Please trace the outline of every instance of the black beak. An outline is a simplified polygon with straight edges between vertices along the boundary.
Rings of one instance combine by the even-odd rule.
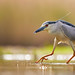
[[[34,32],[35,33],[42,31],[46,28],[45,26],[43,27],[41,27]]]

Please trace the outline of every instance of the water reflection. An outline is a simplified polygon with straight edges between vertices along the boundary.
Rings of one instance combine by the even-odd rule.
[[[40,64],[31,63],[31,60],[30,62],[28,61],[3,61],[1,62],[0,63],[0,75],[75,75],[75,64],[71,64],[73,63],[69,64],[59,63],[60,64],[54,63],[48,63],[50,64],[46,63],[41,64],[39,63]]]
[[[5,54],[4,56],[3,54],[3,59],[6,60],[32,60],[32,55],[28,54]]]
[[[0,65],[0,75],[75,75],[75,63],[65,64],[67,63],[44,63],[40,64],[42,63],[36,64],[31,61],[31,59],[32,61],[34,57],[30,54],[6,54],[4,55],[3,56],[3,60],[1,60]],[[48,60],[54,60],[52,59],[59,60],[64,60],[68,59],[71,55],[56,55],[48,58],[50,59]]]
[[[40,65],[39,70],[40,68],[40,72],[41,74],[39,75],[75,75],[75,64],[70,63],[72,64],[59,63],[51,63],[47,64],[48,63]]]
[[[41,66],[38,68],[44,70],[47,69],[47,66],[42,65],[43,66]]]
[[[35,56],[30,54],[3,54],[5,55],[1,55],[3,56],[2,59],[5,60],[22,60],[20,61],[27,60],[34,60],[35,58]],[[72,55],[52,55],[54,56],[50,56],[49,55],[48,60],[65,60],[69,59]],[[41,57],[43,56],[40,56],[37,60]],[[71,60],[75,60],[75,58],[74,58]]]

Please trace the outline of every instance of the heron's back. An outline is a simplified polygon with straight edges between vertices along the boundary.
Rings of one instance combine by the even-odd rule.
[[[64,32],[65,35],[71,40],[75,40],[75,27],[74,27],[63,25],[62,28]]]

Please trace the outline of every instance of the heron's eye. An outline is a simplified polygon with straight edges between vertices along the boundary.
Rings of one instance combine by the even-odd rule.
[[[47,27],[48,27],[48,24],[44,25]]]

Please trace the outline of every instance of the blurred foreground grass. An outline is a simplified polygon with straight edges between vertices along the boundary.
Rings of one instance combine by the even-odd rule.
[[[34,52],[36,52],[32,54],[36,55],[34,57],[36,58],[33,60],[37,61],[36,60],[43,56],[47,54],[50,54],[51,53],[53,49],[53,45],[47,45],[49,46],[40,47],[35,49]],[[58,45],[55,50],[54,55],[56,57],[55,55],[69,55],[73,54],[73,51],[71,47],[70,46]],[[60,60],[55,59],[51,60],[43,61],[46,63],[59,63],[57,62],[61,63],[64,63],[68,60]],[[75,61],[70,61],[73,63]],[[68,57],[68,59],[69,59],[69,58]]]
[[[41,57],[47,54],[50,54],[51,53],[53,49],[53,45],[46,45],[48,46],[37,47],[33,46],[35,47],[28,47],[14,46],[10,46],[6,47],[8,46],[4,47],[0,47],[0,59],[1,63],[3,60],[4,62],[5,63],[4,59],[5,60],[3,57],[5,57],[2,55],[7,55],[11,56],[7,58],[11,58],[12,55],[15,55],[15,57],[13,56],[15,58],[20,57],[20,59],[23,59],[24,57],[22,55],[26,55],[27,54],[31,56],[31,60],[29,61],[30,60],[26,61],[28,60],[20,60],[25,62],[28,61],[26,62],[31,62],[31,61],[34,62],[40,58]],[[71,51],[73,51],[70,46],[58,45],[55,50],[55,51],[54,55],[64,55],[73,54],[73,52]],[[50,63],[55,62],[62,62],[62,63],[67,61],[65,60],[60,60],[55,59],[46,61],[45,62],[49,63],[47,62],[52,62]],[[17,54],[19,54],[22,56],[17,56]],[[19,61],[17,58],[16,62]],[[9,61],[11,60],[6,60]],[[55,57],[56,57],[57,56],[55,56]],[[28,57],[27,56],[27,58],[28,58]],[[12,59],[13,59],[13,58],[12,57]]]
[[[57,46],[55,50],[55,54],[72,54],[72,50],[73,51],[71,47],[69,46]],[[53,48],[53,46],[51,45],[47,45],[49,46],[45,46],[40,48],[36,48],[36,53],[41,54],[48,54],[52,52]]]
[[[48,46],[38,47],[17,47],[13,46],[3,47],[1,45],[0,50],[0,55],[5,54],[29,54],[27,53],[31,54],[36,55],[34,54],[39,55],[48,54],[52,52],[53,49],[53,45],[46,45]],[[58,45],[55,50],[55,54],[72,54],[73,51],[71,47],[70,46],[66,46],[62,45],[64,46]]]

